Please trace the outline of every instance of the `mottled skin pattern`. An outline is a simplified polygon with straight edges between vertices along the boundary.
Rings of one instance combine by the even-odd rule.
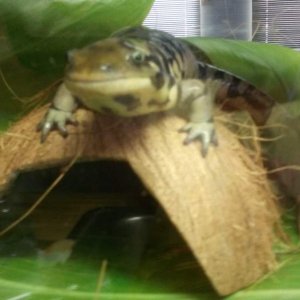
[[[263,111],[263,115],[267,117],[273,102],[270,98],[259,92],[251,85],[222,70],[218,69],[203,61],[203,57],[198,55],[185,43],[164,32],[147,29],[143,27],[134,27],[120,31],[110,38],[100,41],[78,50],[73,50],[68,53],[68,61],[64,82],[60,85],[49,110],[39,126],[42,141],[44,141],[51,130],[56,127],[63,136],[67,136],[66,123],[74,122],[73,113],[80,104],[92,110],[102,113],[107,113],[130,117],[169,110],[186,112],[188,123],[181,130],[187,133],[185,144],[198,139],[202,141],[202,156],[206,155],[209,145],[217,143],[213,119],[213,109],[217,93],[221,87],[226,88],[228,96],[244,95],[255,111]]]

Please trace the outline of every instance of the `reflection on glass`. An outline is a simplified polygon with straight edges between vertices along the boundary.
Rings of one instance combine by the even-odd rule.
[[[251,40],[252,32],[252,0],[201,0],[201,10],[200,8],[201,16],[200,18],[201,22],[201,36],[208,36],[229,38],[238,39]]]

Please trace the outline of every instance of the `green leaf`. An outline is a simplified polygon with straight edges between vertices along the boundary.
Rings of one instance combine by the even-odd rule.
[[[125,242],[123,237],[116,235],[112,238],[105,238],[104,233],[100,229],[100,234],[90,240],[85,238],[85,234],[81,235],[75,248],[72,257],[64,264],[52,265],[51,258],[46,260],[35,251],[37,246],[36,236],[32,231],[34,227],[34,217],[32,222],[24,222],[7,236],[1,237],[0,244],[1,255],[0,260],[0,299],[8,299],[28,293],[33,295],[31,299],[47,299],[56,296],[65,299],[94,299],[94,294],[98,287],[103,255],[107,249],[110,256],[100,290],[104,299],[162,299],[195,300],[199,299],[199,291],[203,291],[200,299],[215,299],[216,295],[212,290],[207,280],[199,270],[198,265],[191,253],[174,228],[167,226],[170,230],[165,230],[166,236],[160,237],[161,231],[154,231],[157,243],[150,241],[137,270],[132,272],[130,264],[133,260],[127,261],[120,253],[125,253],[114,247],[118,238],[121,243]],[[62,199],[53,197],[49,203],[48,210],[58,210],[57,201]],[[82,204],[77,201],[82,199],[82,195],[71,194],[76,206]],[[51,231],[51,221],[46,218],[40,226],[45,227]],[[122,199],[123,195],[119,196],[111,196],[111,199]],[[131,253],[135,262],[136,250]],[[106,226],[111,226],[111,221],[107,221]],[[101,199],[101,194],[97,194],[97,200]],[[64,192],[62,195],[64,199],[68,194]],[[111,253],[118,253],[120,254],[112,257]],[[62,219],[65,212],[61,211]],[[105,251],[102,247],[108,247]],[[63,247],[58,251],[64,251]],[[137,229],[132,227],[133,232]]]
[[[80,0],[73,1],[65,0],[50,1],[46,0],[0,0],[1,19],[6,27],[9,39],[13,46],[14,51],[25,65],[38,70],[53,70],[62,69],[64,60],[64,56],[67,51],[73,48],[82,46],[94,41],[105,38],[115,31],[123,27],[141,24],[155,0],[92,0],[94,1]],[[2,60],[6,58],[2,56]]]
[[[200,49],[205,52],[213,64],[220,68],[227,70],[251,83],[274,98],[277,102],[284,102],[300,98],[300,53],[286,47],[274,45],[253,42],[207,38],[188,38],[188,41],[192,43]]]
[[[52,269],[44,270],[30,266],[32,261],[18,260],[14,268],[12,263],[9,268],[5,267],[5,271],[10,270],[12,279],[0,279],[0,295],[1,299],[7,299],[19,296],[27,293],[31,295],[30,299],[53,299],[53,297],[64,297],[62,299],[95,299],[95,292],[97,289],[98,274],[93,269],[86,266],[83,262],[79,264],[72,270],[68,270],[64,267]],[[177,294],[160,291],[154,288],[153,284],[149,283],[145,286],[141,286],[133,279],[129,278],[124,275],[115,273],[107,275],[101,291],[101,299],[122,299],[126,300],[141,299],[147,299],[152,300],[156,299],[169,300],[173,299],[182,300],[195,300],[199,298],[195,295],[183,294]],[[204,298],[207,299],[214,299],[212,298]]]

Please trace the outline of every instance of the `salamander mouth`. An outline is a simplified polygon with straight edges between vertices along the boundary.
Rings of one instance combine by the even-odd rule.
[[[141,77],[125,78],[123,77],[111,79],[99,80],[75,79],[71,77],[66,77],[64,82],[69,89],[74,91],[79,90],[84,91],[84,90],[103,94],[126,93],[134,93],[135,91],[148,90],[153,87],[150,78],[146,77]]]
[[[89,79],[79,78],[68,76],[66,76],[65,79],[65,81],[70,82],[82,84],[87,83],[85,84],[94,83],[102,83],[100,82],[107,83],[112,82],[120,80],[128,80],[128,78],[121,77],[110,79]]]

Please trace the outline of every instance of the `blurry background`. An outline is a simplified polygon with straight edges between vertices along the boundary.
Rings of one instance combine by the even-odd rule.
[[[252,40],[286,45],[292,48],[300,49],[300,0],[287,0],[283,1],[273,0],[172,0],[172,6],[168,0],[156,0],[149,14],[144,23],[148,27],[164,30],[178,36],[194,36],[198,35],[207,36],[214,36],[238,39]]]

